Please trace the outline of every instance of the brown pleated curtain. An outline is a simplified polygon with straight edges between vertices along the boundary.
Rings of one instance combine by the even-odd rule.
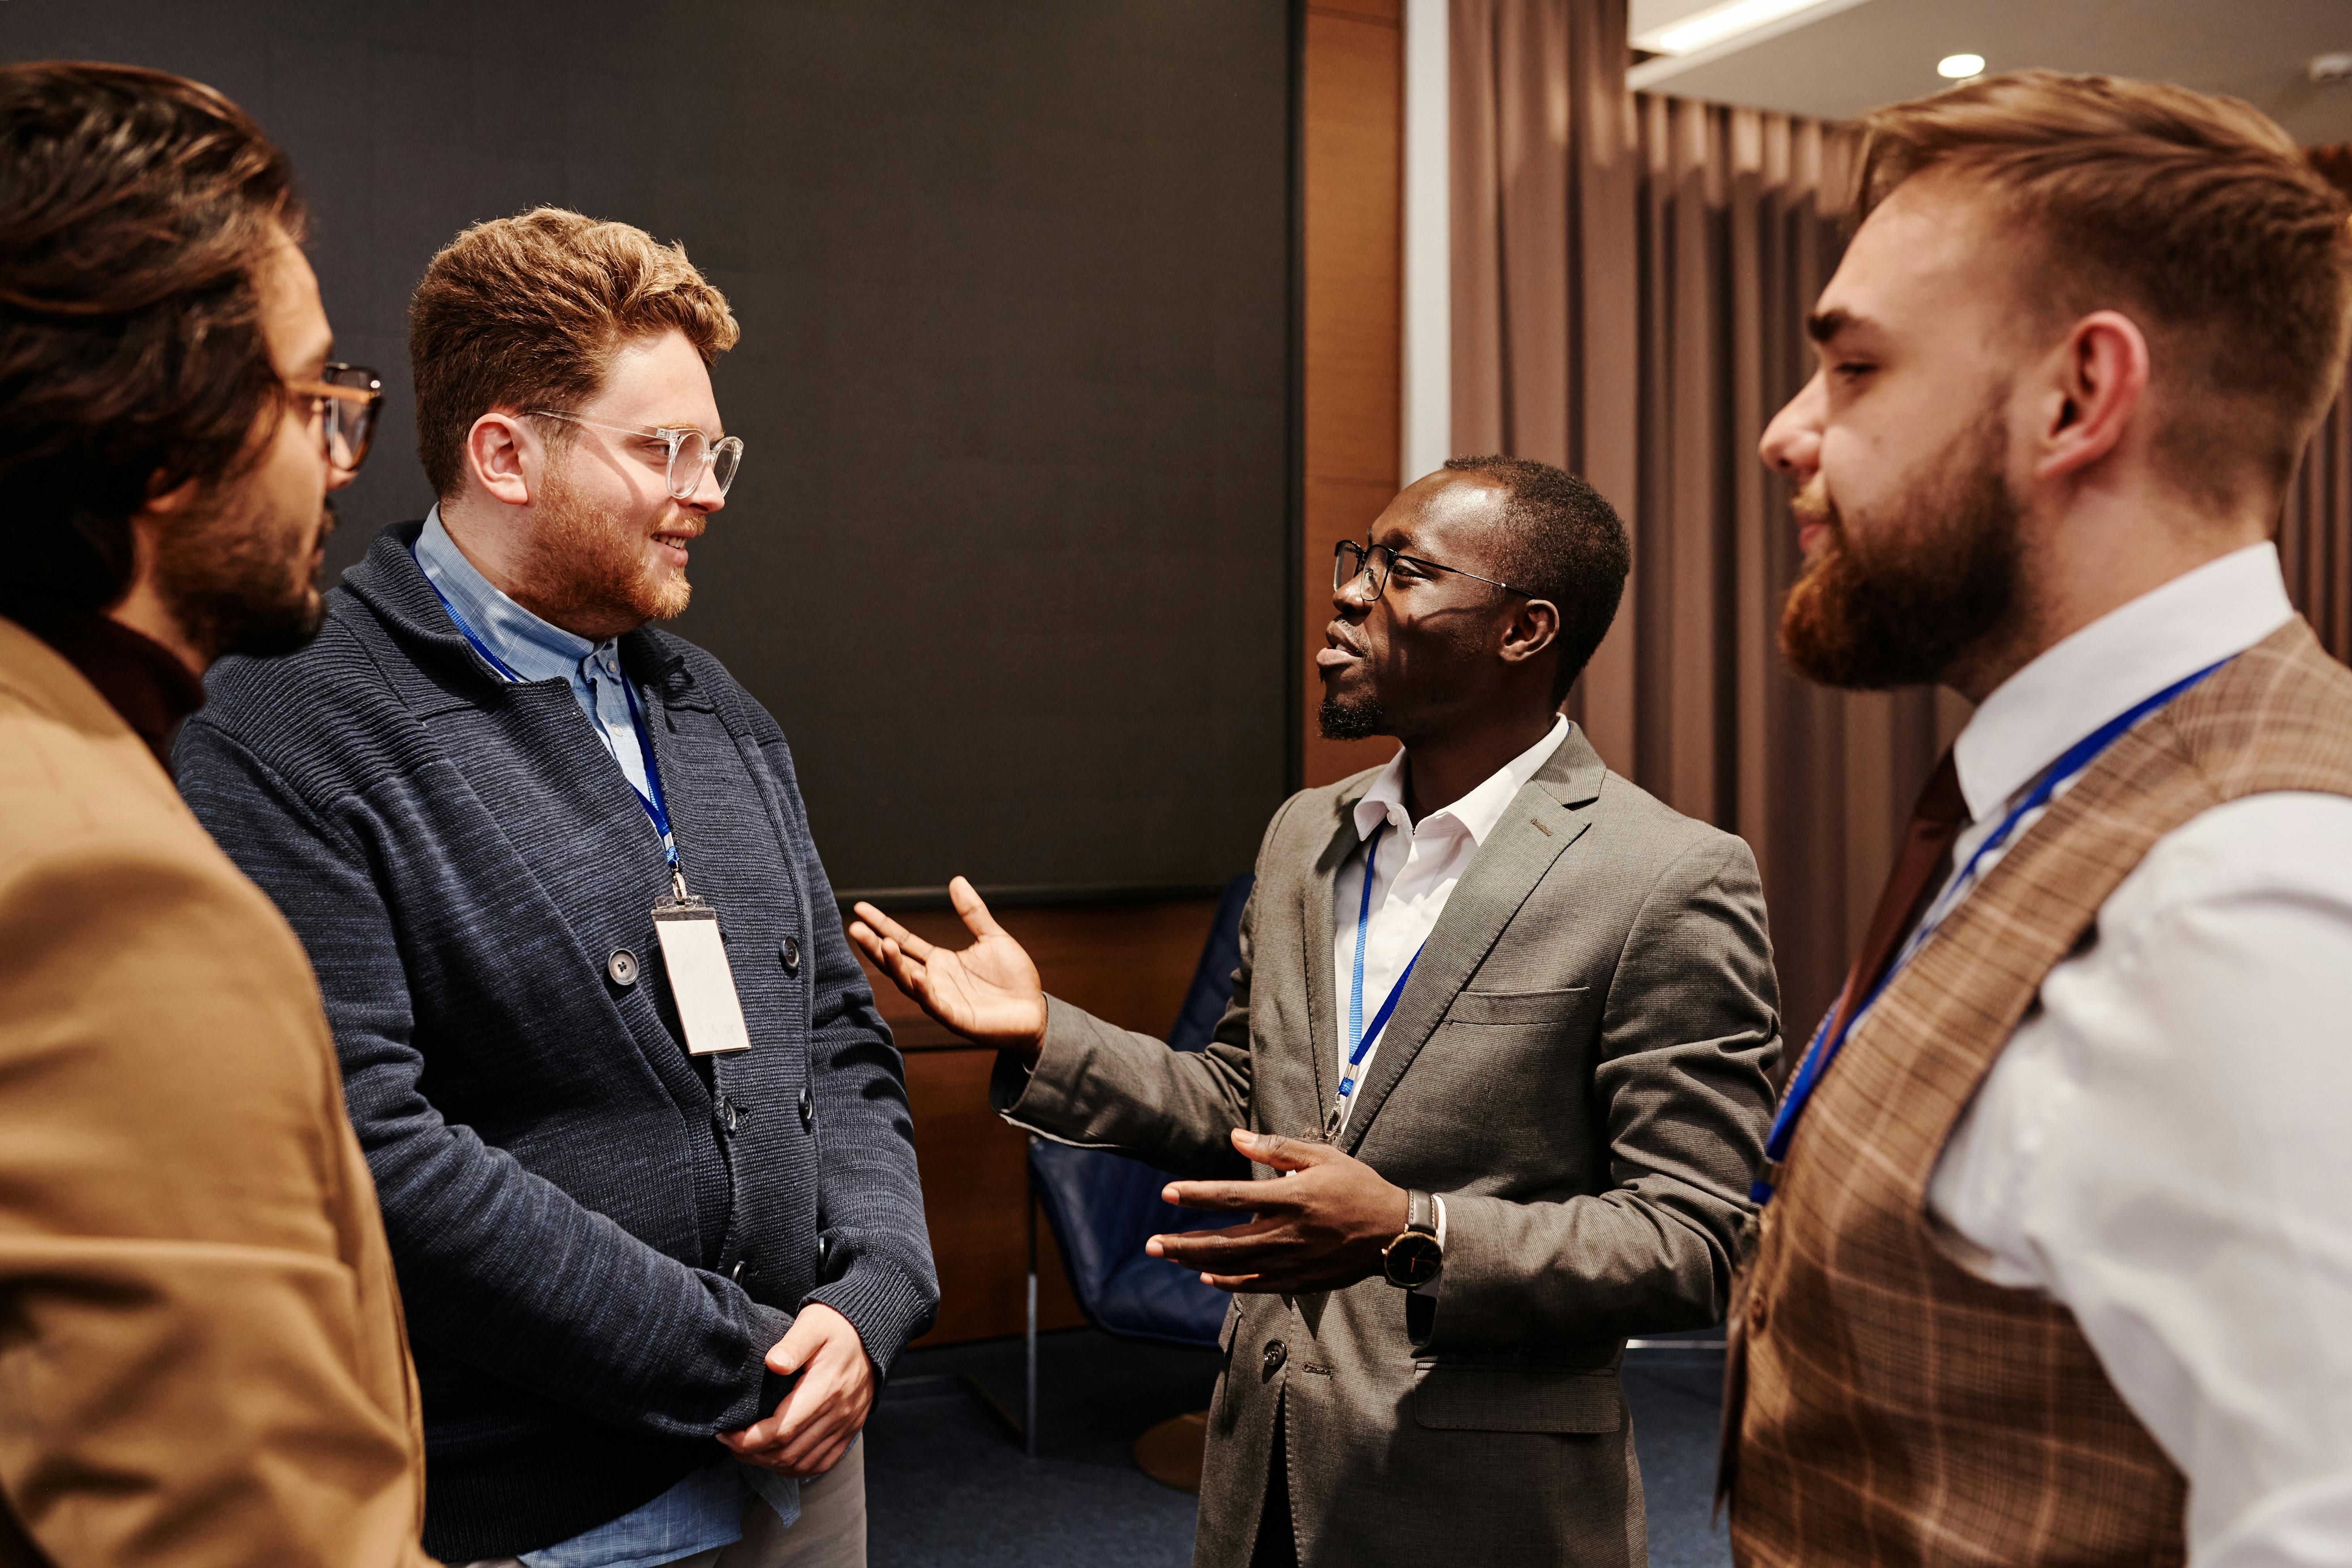
[[[2352,392],[2338,396],[2309,447],[2284,508],[2279,542],[2290,593],[2327,648],[2338,658],[2352,662]]]
[[[1608,762],[1681,810],[1737,831],[1753,846],[1763,870],[1790,1033],[1802,1037],[1830,1002],[1867,919],[1916,790],[1965,710],[1928,691],[1849,695],[1817,689],[1789,674],[1774,646],[1780,604],[1800,564],[1784,486],[1754,455],[1764,424],[1811,372],[1801,320],[1838,259],[1839,147],[1819,121],[1625,92],[1624,6],[1594,0],[1454,0],[1452,6],[1454,447],[1535,457],[1580,472],[1618,507],[1634,533],[1634,572],[1616,625],[1569,705]]]
[[[1790,676],[1774,647],[1780,605],[1799,566],[1785,484],[1761,468],[1754,450],[1767,420],[1811,373],[1801,321],[1839,257],[1845,171],[1833,127],[1796,117],[1627,92],[1623,0],[1452,0],[1450,45],[1453,220],[1453,447],[1534,457],[1581,473],[1617,505],[1634,532],[1634,574],[1614,629],[1569,705],[1609,763],[1682,810],[1740,833],[1763,868],[1790,1033],[1802,1037],[1830,1002],[1874,904],[1918,785],[1967,713],[1951,694],[1825,692]],[[2352,658],[2352,403],[2338,399],[2307,457],[2284,510],[2280,542],[2292,593],[2337,658]],[[2352,150],[2336,159],[2352,188]]]
[[[2291,595],[2329,650],[2338,658],[2352,661],[2352,385],[2328,413],[2307,451],[2284,510],[2279,543]],[[2352,144],[2312,149],[2315,165],[2344,192],[2352,196]]]

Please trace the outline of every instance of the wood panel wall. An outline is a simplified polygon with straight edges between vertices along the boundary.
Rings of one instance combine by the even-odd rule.
[[[1401,463],[1403,125],[1403,0],[1309,0],[1305,19],[1303,74],[1304,253],[1304,591],[1303,784],[1327,784],[1385,761],[1395,751],[1393,741],[1330,742],[1318,735],[1315,718],[1321,689],[1312,663],[1332,614],[1330,578],[1332,548],[1342,538],[1360,539],[1397,489]]]
[[[868,971],[880,1007],[906,1057],[908,1084],[930,1240],[941,1283],[941,1310],[934,1330],[916,1343],[932,1345],[1021,1333],[1025,1324],[1025,1135],[1003,1123],[990,1109],[987,1088],[995,1053],[969,1046],[927,1017],[880,974]],[[1048,992],[1109,1021],[1159,1037],[1171,1028],[1215,913],[1213,899],[994,910],[1001,923],[1032,954]],[[1083,1321],[1046,1226],[1040,1223],[1040,1318],[1044,1328],[1074,1327]],[[961,947],[970,941],[951,910],[892,910],[894,916],[926,939]]]
[[[1398,488],[1401,439],[1403,0],[1311,0],[1304,16],[1302,68],[1304,338],[1304,783],[1326,784],[1387,759],[1393,742],[1327,742],[1315,730],[1320,688],[1311,663],[1332,612],[1329,582],[1332,546],[1341,538],[1361,538]],[[990,1111],[986,1090],[993,1054],[962,1045],[875,975],[877,994],[904,1050],[930,1235],[943,1289],[940,1321],[922,1345],[1020,1333],[1025,1320],[1024,1138]],[[1214,913],[1213,900],[1000,910],[1001,921],[1034,955],[1049,992],[1127,1027],[1163,1036],[1172,1024]],[[1081,1321],[1046,1228],[1041,1225],[1041,1322],[1050,1328]],[[892,911],[927,939],[962,944],[961,928],[949,910]]]

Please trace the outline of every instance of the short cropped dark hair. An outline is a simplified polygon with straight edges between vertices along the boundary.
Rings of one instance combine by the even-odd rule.
[[[1562,700],[1612,624],[1631,567],[1630,540],[1622,521],[1611,505],[1585,481],[1558,468],[1534,460],[1507,456],[1476,456],[1448,458],[1445,469],[1477,474],[1501,482],[1510,497],[1505,511],[1505,539],[1496,564],[1511,585],[1554,605],[1559,614],[1559,662],[1555,671],[1553,701]]]
[[[258,453],[255,436],[264,412],[282,393],[260,322],[253,268],[282,235],[299,240],[306,225],[288,161],[243,111],[214,89],[163,72],[97,63],[37,62],[0,68],[0,616],[35,623],[98,612],[121,598],[132,575],[131,519],[152,493],[229,479]]]

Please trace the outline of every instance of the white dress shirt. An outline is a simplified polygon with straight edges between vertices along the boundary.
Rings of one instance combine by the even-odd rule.
[[[2069,1308],[2125,1401],[2188,1478],[2191,1568],[2352,1563],[2352,797],[2273,792],[2215,807],[2160,839],[2098,911],[2095,942],[2055,968],[1952,1133],[1929,1184],[1929,1215],[1954,1260],[1989,1282],[2042,1293]],[[1973,821],[1954,849],[1959,866],[2062,752],[2118,713],[2189,675],[2259,642],[2292,616],[2274,548],[2266,542],[2217,560],[2122,607],[2047,651],[1985,700],[1956,743],[1955,763]]]
[[[1405,804],[1405,754],[1402,750],[1372,782],[1354,807],[1354,826],[1366,844],[1381,827],[1363,939],[1362,1023],[1369,1026],[1433,929],[1453,890],[1519,791],[1538,773],[1570,732],[1564,716],[1540,740],[1461,798],[1414,825]],[[1379,1037],[1371,1036],[1363,1059],[1350,1072],[1349,1025],[1367,853],[1361,847],[1339,867],[1332,903],[1338,1083],[1352,1078],[1357,1088],[1341,1110],[1343,1127],[1379,1050]]]

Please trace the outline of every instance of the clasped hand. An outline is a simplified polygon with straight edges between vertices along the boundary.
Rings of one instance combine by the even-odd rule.
[[[740,1460],[806,1480],[827,1472],[841,1458],[862,1428],[874,1403],[875,1384],[872,1364],[856,1328],[838,1311],[819,1302],[803,1307],[785,1335],[765,1356],[766,1367],[780,1375],[800,1374],[790,1391],[769,1416],[736,1432],[719,1433],[717,1438]]]
[[[1367,1164],[1324,1142],[1234,1130],[1234,1146],[1252,1161],[1286,1173],[1278,1179],[1171,1183],[1161,1192],[1166,1202],[1182,1206],[1254,1214],[1254,1219],[1231,1228],[1152,1237],[1146,1243],[1146,1253],[1199,1270],[1204,1282],[1227,1291],[1286,1294],[1342,1288],[1378,1273],[1385,1246],[1407,1226],[1408,1195]]]

